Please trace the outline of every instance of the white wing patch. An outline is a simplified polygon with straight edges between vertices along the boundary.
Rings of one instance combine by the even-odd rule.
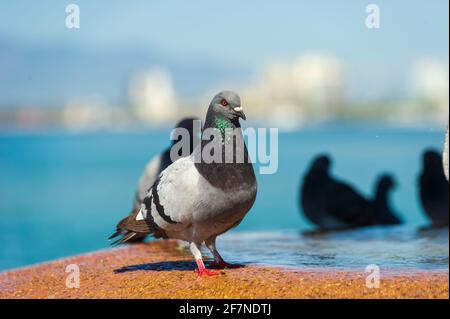
[[[142,220],[146,219],[147,215],[147,211],[144,204],[141,204],[141,209],[137,215],[136,218],[136,220]]]

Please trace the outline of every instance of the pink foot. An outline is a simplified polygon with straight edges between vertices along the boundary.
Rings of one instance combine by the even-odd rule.
[[[216,272],[216,271],[209,270],[205,268],[206,269],[200,270],[195,270],[195,271],[199,277],[207,276],[206,277],[216,276],[220,275],[220,272]]]
[[[210,265],[214,268],[219,269],[227,269],[225,268],[232,269],[243,268],[244,266],[245,265],[237,264],[231,264],[224,261],[219,261],[221,262],[214,262]]]
[[[206,269],[202,260],[200,259],[198,260],[196,260],[196,261],[198,268],[198,269],[194,271],[196,272],[198,276],[208,276],[208,277],[220,275],[220,272],[218,272]]]

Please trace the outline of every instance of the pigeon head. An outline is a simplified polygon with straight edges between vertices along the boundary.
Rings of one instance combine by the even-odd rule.
[[[441,170],[442,166],[442,159],[441,155],[437,152],[433,150],[429,149],[424,152],[423,157],[423,165],[425,170],[429,170],[434,171],[437,167],[437,169]]]
[[[396,187],[396,183],[394,177],[390,175],[386,174],[381,176],[378,181],[378,188],[381,189],[387,190],[392,189]]]
[[[328,173],[331,165],[331,158],[327,155],[319,155],[314,161],[312,167],[312,171],[326,173]]]
[[[242,109],[240,97],[236,93],[229,91],[222,91],[215,96],[212,100],[209,106],[207,118],[215,117],[213,118],[231,122],[235,124],[239,124],[239,117],[246,121],[246,117]]]

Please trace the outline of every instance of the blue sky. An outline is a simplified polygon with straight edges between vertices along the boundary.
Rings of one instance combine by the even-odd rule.
[[[448,0],[416,1],[397,0],[377,1],[348,0],[344,1],[327,0],[311,1],[208,1],[204,0],[188,1],[123,1],[89,0],[55,1],[48,0],[32,1],[17,0],[0,3],[0,40],[12,42],[16,45],[31,48],[49,48],[68,47],[87,52],[108,52],[126,50],[156,51],[160,55],[176,61],[213,61],[213,64],[236,69],[254,69],[269,60],[293,57],[304,52],[328,52],[342,60],[350,76],[350,89],[363,96],[365,90],[372,89],[380,95],[397,94],[412,62],[422,57],[432,57],[448,63]],[[77,31],[65,29],[65,6],[70,3],[79,4],[81,12],[81,28]],[[378,4],[381,10],[381,29],[371,31],[365,27],[366,5],[372,2]],[[220,73],[214,76],[220,81]]]

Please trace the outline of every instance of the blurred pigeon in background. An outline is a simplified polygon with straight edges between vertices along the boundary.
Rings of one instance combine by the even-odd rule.
[[[442,169],[442,158],[438,151],[429,149],[424,152],[422,163],[422,172],[419,178],[419,194],[422,207],[427,216],[430,220],[433,226],[438,227],[448,225],[449,217],[449,184]]]
[[[447,129],[444,146],[443,155],[443,162],[444,170],[447,180],[449,180],[449,129],[447,126]]]
[[[377,184],[376,193],[373,200],[368,199],[355,190],[353,187],[330,176],[331,158],[326,155],[321,155],[314,160],[311,167],[304,178],[301,188],[301,197],[300,202],[303,213],[306,217],[323,231],[338,230],[360,227],[379,224],[397,224],[401,222],[394,214],[389,205],[389,192],[394,185],[392,177],[386,175],[381,177]]]
[[[377,183],[376,182],[375,196],[372,203],[374,212],[373,219],[373,224],[380,225],[392,225],[401,224],[402,220],[398,216],[392,209],[390,202],[390,195],[392,191],[395,187],[396,183],[393,176],[386,174],[379,176]]]

